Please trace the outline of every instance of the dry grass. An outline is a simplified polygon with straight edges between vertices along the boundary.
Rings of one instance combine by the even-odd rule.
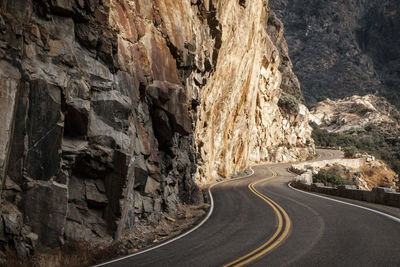
[[[396,190],[400,189],[395,184],[398,180],[398,178],[395,172],[390,169],[385,167],[386,166],[379,167],[376,166],[372,167],[364,167],[360,169],[360,172],[366,181],[368,185],[369,188],[378,187],[391,187],[396,189]]]

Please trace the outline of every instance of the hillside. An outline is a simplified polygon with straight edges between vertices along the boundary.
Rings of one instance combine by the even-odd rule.
[[[399,88],[400,80],[400,49],[400,2],[396,0],[327,1],[315,0],[270,0],[270,6],[285,25],[285,36],[287,40],[291,57],[294,63],[294,72],[299,78],[306,102],[310,105],[325,97],[332,98],[342,98],[348,96],[375,93],[385,96],[393,104],[400,108]]]
[[[353,154],[359,151],[365,151],[384,161],[398,174],[400,174],[400,115],[397,109],[383,98],[372,95],[367,95],[362,97],[358,96],[348,97],[343,99],[333,100],[328,99],[324,101],[317,103],[311,111],[311,118],[313,130],[312,136],[317,146],[328,146],[345,148],[349,154]]]

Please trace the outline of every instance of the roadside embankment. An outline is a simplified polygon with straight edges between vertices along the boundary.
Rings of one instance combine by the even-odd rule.
[[[376,187],[371,190],[352,189],[351,186],[338,186],[337,188],[325,186],[320,184],[313,184],[309,185],[299,182],[292,182],[291,185],[296,188],[307,191],[336,196],[341,197],[373,203],[387,205],[396,207],[400,207],[400,193],[395,192],[395,190],[387,188],[380,187]]]

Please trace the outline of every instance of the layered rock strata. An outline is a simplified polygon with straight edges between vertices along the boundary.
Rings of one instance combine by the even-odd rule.
[[[13,246],[21,256],[28,256],[36,249],[42,251],[59,246],[66,241],[108,242],[119,238],[137,223],[157,223],[163,213],[174,213],[180,203],[198,203],[203,201],[198,184],[216,176],[226,177],[247,167],[250,160],[294,160],[314,153],[308,125],[308,110],[289,95],[281,96],[281,69],[290,89],[296,77],[286,73],[290,67],[280,27],[273,29],[274,37],[268,35],[268,6],[266,1],[199,1],[92,0],[88,1],[18,0],[0,1],[0,82],[0,116],[3,125],[0,130],[0,167],[5,209],[0,217],[0,242]]]

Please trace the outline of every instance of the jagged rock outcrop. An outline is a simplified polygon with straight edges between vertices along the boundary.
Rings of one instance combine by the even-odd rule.
[[[312,131],[308,125],[308,110],[295,97],[288,95],[283,99],[281,86],[282,76],[281,71],[290,70],[284,74],[284,84],[286,91],[301,95],[297,79],[293,74],[290,69],[290,62],[283,38],[283,26],[274,15],[268,17],[266,11],[267,7],[263,1],[246,2],[244,8],[233,1],[227,1],[229,9],[224,7],[218,14],[221,44],[218,53],[216,69],[209,78],[201,93],[201,104],[199,108],[198,122],[196,126],[196,137],[199,152],[198,179],[208,179],[220,176],[224,177],[243,170],[248,164],[249,160],[257,162],[262,161],[287,161],[307,157],[313,154],[313,142],[310,136]],[[254,21],[254,23],[241,23],[244,21]],[[269,32],[265,30],[270,28]]]
[[[367,95],[363,96],[353,96],[342,99],[332,100],[328,99],[318,103],[312,108],[311,113],[310,120],[314,122],[322,128],[332,132],[341,132],[353,129],[358,129],[363,128],[369,125],[391,125],[395,128],[400,128],[400,112],[395,107],[390,104],[382,97],[378,97],[374,95]]]
[[[399,176],[387,165],[382,161],[366,153],[358,153],[355,158],[344,158],[310,162],[293,164],[291,168],[294,172],[303,173],[293,179],[295,180],[309,185],[313,183],[313,176],[323,170],[333,170],[350,184],[355,185],[358,189],[371,190],[375,187],[384,187],[399,190],[397,183],[399,180]]]
[[[400,79],[398,70],[400,66],[400,53],[398,48],[400,44],[400,2],[396,0],[366,0],[332,1],[310,0],[270,0],[270,6],[285,25],[285,36],[289,45],[291,58],[294,62],[294,73],[299,77],[307,104],[313,104],[323,97],[336,98],[341,98],[357,94],[361,95],[378,92],[386,97],[390,102],[398,107],[400,102],[398,86]]]
[[[268,7],[266,1],[198,1],[92,0],[88,1],[18,0],[0,0],[0,114],[4,127],[0,128],[0,169],[5,207],[0,218],[0,242],[13,246],[21,256],[28,256],[36,249],[41,251],[56,247],[66,241],[108,242],[119,238],[136,224],[157,223],[163,213],[174,213],[180,203],[198,203],[204,201],[197,184],[215,175],[224,176],[245,169],[251,160],[293,160],[313,154],[313,149],[308,122],[308,110],[289,95],[281,96],[281,70],[284,77],[284,90],[299,97],[297,80],[290,70],[290,61],[283,41],[281,24],[275,20],[270,22],[280,26],[268,34]]]

